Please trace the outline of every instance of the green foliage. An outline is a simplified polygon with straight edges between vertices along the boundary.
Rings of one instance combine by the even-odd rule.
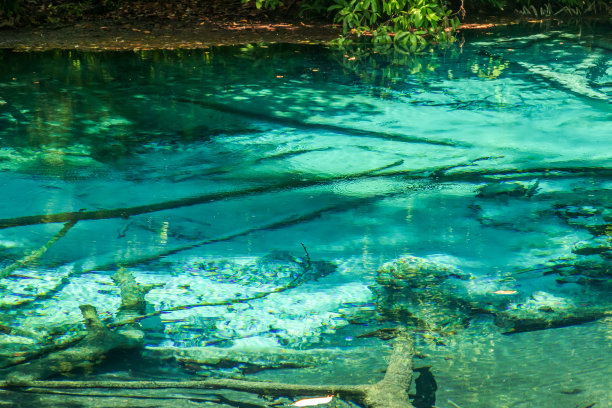
[[[454,40],[453,33],[459,23],[458,18],[451,16],[451,12],[446,6],[443,0],[312,0],[301,2],[301,14],[321,14],[330,13],[335,21],[341,23],[343,27],[344,35],[350,33],[359,36],[370,33],[375,44],[392,42],[402,44],[415,51],[421,48],[429,42],[448,42]],[[283,3],[278,0],[254,0],[257,7],[265,7],[274,8]],[[335,42],[339,44],[346,43],[350,40],[343,38]],[[241,0],[247,2],[250,0]]]
[[[451,11],[446,9],[446,5],[436,0],[334,0],[334,4],[329,9],[335,11],[335,20],[342,23],[345,36],[349,30],[359,36],[365,33],[372,33],[374,43],[393,42],[408,46],[411,51],[416,51],[429,42],[448,42],[454,39],[452,33],[459,23],[458,19],[451,17]]]

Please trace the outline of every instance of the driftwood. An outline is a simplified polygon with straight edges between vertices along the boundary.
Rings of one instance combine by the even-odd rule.
[[[306,385],[253,381],[226,379],[215,379],[196,381],[48,381],[36,381],[23,378],[6,381],[0,381],[0,388],[8,389],[23,388],[87,389],[95,388],[118,389],[164,389],[168,388],[183,389],[228,389],[273,396],[328,395],[334,395],[340,398],[358,403],[368,408],[412,408],[408,393],[412,379],[413,368],[414,342],[412,337],[407,332],[402,330],[394,341],[393,350],[387,370],[383,379],[373,385]]]

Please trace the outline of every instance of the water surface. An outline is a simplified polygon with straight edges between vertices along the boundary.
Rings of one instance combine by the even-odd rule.
[[[191,347],[221,347],[236,351],[341,348],[356,358],[304,370],[267,370],[251,378],[319,383],[356,383],[378,381],[386,363],[375,356],[389,351],[389,343],[357,335],[400,324],[417,325],[418,366],[430,366],[438,384],[436,407],[612,407],[610,380],[612,361],[610,309],[612,193],[612,42],[609,27],[573,29],[512,28],[467,36],[462,46],[429,49],[417,55],[366,48],[330,49],[321,46],[267,45],[201,50],[83,53],[71,50],[36,53],[1,52],[0,77],[0,324],[46,333],[56,340],[81,328],[79,305],[92,304],[109,322],[121,305],[120,291],[111,275],[125,267],[140,284],[154,285],[146,297],[148,311],[164,312],[147,325],[147,349],[176,351]],[[397,308],[408,307],[416,322],[392,311],[378,269],[403,255],[422,264],[422,276],[414,276]],[[520,327],[499,320],[516,313],[560,328]],[[196,375],[238,375],[238,366],[195,370]],[[8,353],[40,347],[5,335]],[[243,304],[212,306],[206,305],[279,290],[286,289]],[[458,274],[427,279],[437,267],[450,268]],[[453,299],[468,302],[473,309],[466,313]],[[165,377],[161,365],[146,375]]]

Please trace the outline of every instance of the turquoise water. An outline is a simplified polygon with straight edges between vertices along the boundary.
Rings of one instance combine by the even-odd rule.
[[[514,28],[466,35],[464,44],[427,50],[418,55],[364,48],[337,50],[320,46],[268,45],[171,52],[83,53],[75,51],[32,53],[0,51],[0,323],[14,332],[0,334],[0,376],[15,370],[14,356],[75,337],[83,330],[80,305],[92,304],[107,323],[119,320],[123,286],[111,277],[124,268],[140,285],[151,285],[136,315],[151,313],[143,322],[146,363],[113,361],[87,374],[72,374],[71,378],[174,379],[187,377],[224,376],[315,384],[375,382],[382,377],[391,342],[359,335],[400,324],[416,329],[417,367],[429,366],[437,382],[436,407],[612,407],[611,245],[612,209],[612,39],[609,27],[575,29]],[[344,357],[322,357],[310,367],[249,370],[260,355],[290,350],[341,351]],[[205,351],[234,353],[228,364],[171,364],[168,359]],[[63,396],[77,406],[106,406],[108,402]],[[46,395],[35,404],[62,405]],[[405,275],[392,273],[400,264],[410,266]],[[4,393],[0,397],[15,401],[15,394]]]

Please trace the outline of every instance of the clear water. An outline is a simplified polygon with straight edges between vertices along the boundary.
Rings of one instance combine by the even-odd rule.
[[[412,55],[366,49],[336,50],[318,46],[273,45],[172,52],[84,53],[69,50],[40,53],[0,52],[0,324],[47,335],[46,340],[1,334],[3,366],[15,352],[34,351],[49,339],[59,342],[81,329],[79,305],[92,304],[109,323],[121,304],[120,290],[110,277],[123,266],[142,284],[155,285],[146,297],[148,312],[162,311],[155,321],[145,321],[148,352],[178,353],[187,347],[221,347],[241,354],[283,349],[343,349],[352,358],[306,369],[265,370],[247,378],[310,383],[359,383],[379,380],[390,343],[356,336],[400,323],[382,303],[379,267],[406,254],[424,261],[423,277],[414,277],[413,287],[438,265],[460,271],[468,280],[449,277],[425,281],[418,311],[417,366],[430,366],[437,382],[436,407],[612,407],[612,327],[606,313],[611,308],[612,114],[612,39],[609,26],[577,29],[511,28],[466,36],[464,45]],[[463,321],[446,297],[462,299],[502,314],[520,312],[533,317],[570,310],[583,324],[560,318],[547,330],[522,330],[494,323],[491,314],[471,311]],[[177,378],[193,369],[179,368],[170,374],[162,362],[137,369],[110,364],[92,376],[114,373],[122,378]],[[206,305],[283,289],[289,288],[243,304],[212,306]],[[239,367],[195,369],[198,375],[238,375]],[[449,315],[452,331],[439,328],[438,314]],[[309,261],[327,261],[306,273]]]

